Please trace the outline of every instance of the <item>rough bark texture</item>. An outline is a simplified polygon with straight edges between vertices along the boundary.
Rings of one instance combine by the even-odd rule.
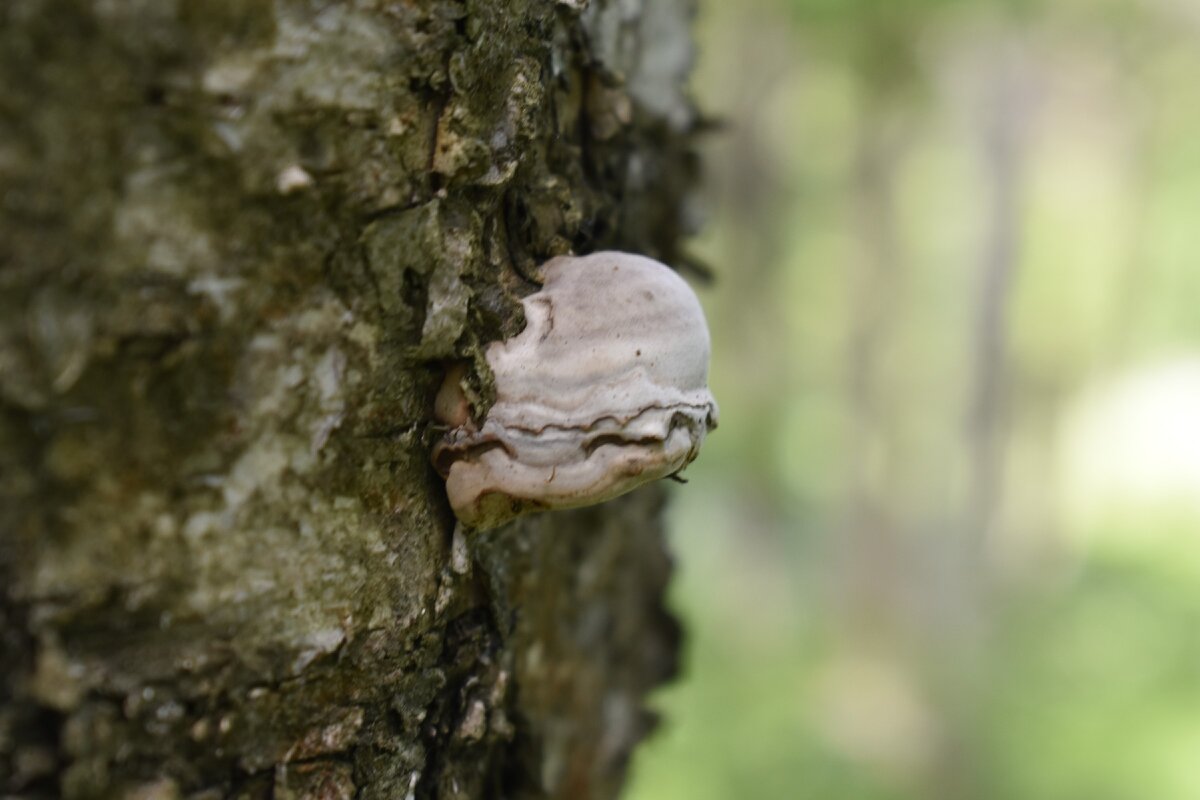
[[[690,175],[692,113],[680,86],[687,68],[689,0],[384,0],[332,3],[298,0],[5,0],[0,7],[0,794],[23,797],[614,797],[630,750],[651,725],[643,694],[672,673],[677,631],[661,600],[669,569],[660,526],[662,490],[655,486],[599,508],[530,518],[482,537],[456,535],[442,485],[429,463],[431,399],[448,360],[481,362],[481,345],[521,329],[520,304],[533,265],[556,253],[618,247],[676,262]]]

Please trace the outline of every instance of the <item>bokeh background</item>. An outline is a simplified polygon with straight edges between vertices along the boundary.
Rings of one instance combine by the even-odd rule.
[[[664,725],[635,758],[629,797],[639,800],[758,798],[1099,800],[1200,799],[1200,5],[1190,0],[702,0],[695,95],[717,124],[705,138],[708,224],[695,249],[717,272],[717,283],[702,293],[714,335],[713,386],[722,407],[722,424],[674,497],[673,545],[679,565],[671,602],[689,630],[683,676],[655,698]]]

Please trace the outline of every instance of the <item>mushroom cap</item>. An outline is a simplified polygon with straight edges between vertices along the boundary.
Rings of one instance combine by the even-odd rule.
[[[530,510],[585,506],[616,497],[644,483],[679,471],[694,459],[707,431],[717,425],[717,406],[707,386],[710,339],[701,306],[687,283],[668,267],[649,258],[617,252],[602,252],[582,257],[558,257],[543,265],[543,289],[523,300],[528,325],[517,337],[490,345],[485,356],[495,378],[496,399],[479,429],[469,425],[453,430],[434,452],[435,462],[446,465],[448,495],[455,512],[464,523],[476,528],[491,528]]]
[[[616,415],[622,422],[634,418],[650,406],[716,406],[706,385],[711,345],[702,308],[688,284],[672,269],[647,257],[617,252],[598,252],[584,257],[555,257],[543,267],[544,288],[523,301],[527,325],[517,337],[490,345],[485,356],[495,376],[497,399],[487,418],[503,424],[574,427],[591,424],[603,415]]]

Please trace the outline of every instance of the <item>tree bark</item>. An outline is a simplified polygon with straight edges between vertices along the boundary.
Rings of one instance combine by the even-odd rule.
[[[632,747],[652,726],[643,695],[673,673],[678,635],[661,597],[670,570],[661,529],[662,489],[654,486],[597,508],[531,517],[482,536],[458,530],[430,461],[432,397],[449,362],[481,363],[483,345],[521,330],[520,303],[535,264],[557,253],[619,247],[679,263],[684,201],[693,184],[692,109],[681,89],[689,61],[690,0],[361,0],[349,3],[134,0],[6,0],[0,9],[0,793],[16,797],[615,797]]]

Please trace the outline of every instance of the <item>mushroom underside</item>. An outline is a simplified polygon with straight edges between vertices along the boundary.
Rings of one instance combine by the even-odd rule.
[[[612,499],[646,483],[678,472],[696,457],[708,426],[707,408],[689,412],[677,410],[664,415],[659,424],[616,428],[604,425],[586,431],[550,428],[534,432],[517,429],[497,430],[495,425],[487,425],[477,434],[465,436],[439,454],[446,471],[448,496],[458,518],[476,529],[495,527],[523,513],[534,510],[576,508]]]

